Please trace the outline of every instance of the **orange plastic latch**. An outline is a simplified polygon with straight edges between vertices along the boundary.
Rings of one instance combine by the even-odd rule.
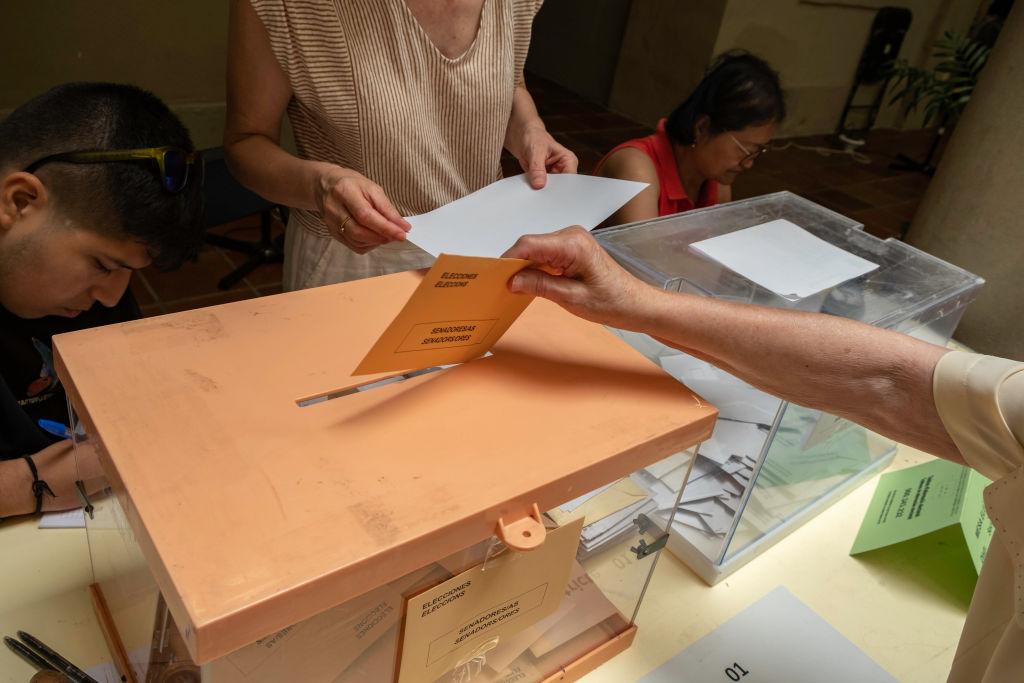
[[[497,537],[508,547],[518,551],[525,551],[532,550],[542,545],[546,537],[546,530],[537,504],[532,504],[531,516],[506,524],[503,518],[499,518],[496,533]]]

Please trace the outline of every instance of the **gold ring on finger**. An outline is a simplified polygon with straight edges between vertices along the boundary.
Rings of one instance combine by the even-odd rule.
[[[340,227],[339,234],[344,235],[347,223],[352,220],[352,216],[350,215],[345,218]]]

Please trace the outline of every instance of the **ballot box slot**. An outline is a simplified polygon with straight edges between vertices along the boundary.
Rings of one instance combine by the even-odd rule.
[[[328,392],[297,400],[296,404],[301,408],[312,406],[326,401],[353,395],[359,393],[374,390],[392,384],[405,381],[412,378],[443,371],[454,366],[449,365],[428,368],[404,373],[381,379],[372,380],[362,384]]]
[[[296,400],[297,406],[301,408],[318,404],[327,401],[377,389],[389,385],[405,381],[413,378],[440,372],[462,365],[462,363],[437,366],[400,373],[392,376],[370,380],[361,384],[351,385],[338,389],[320,393]],[[493,355],[490,351],[479,357],[483,359]]]

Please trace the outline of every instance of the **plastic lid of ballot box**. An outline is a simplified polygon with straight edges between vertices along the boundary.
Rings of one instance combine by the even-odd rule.
[[[341,390],[352,370],[420,282],[415,273],[403,273],[81,331],[54,338],[58,371],[67,389],[78,455],[94,449],[110,482],[93,500],[87,531],[93,570],[141,680],[268,681],[452,681],[471,674],[487,680],[544,681],[567,670],[580,675],[630,645],[635,629],[632,622],[664,534],[640,513],[631,474],[708,438],[717,412],[602,327],[572,317],[549,302],[536,300],[484,358],[352,392]]]
[[[898,240],[881,240],[863,231],[859,224],[786,191],[596,232],[597,239],[618,262],[641,279],[664,289],[746,303],[827,313],[902,332],[944,346],[984,280]],[[665,346],[644,335],[616,330],[630,344],[721,410],[714,437],[703,445],[674,521],[668,547],[711,584],[721,580],[886,464],[895,453],[895,444],[848,422],[771,397],[708,364]],[[783,298],[690,248],[692,243],[783,218],[834,245],[879,265],[878,269],[806,298]],[[672,473],[654,472],[679,486],[680,469]]]

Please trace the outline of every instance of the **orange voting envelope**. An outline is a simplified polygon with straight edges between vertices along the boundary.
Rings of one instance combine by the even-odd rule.
[[[483,355],[494,345],[531,302],[534,297],[509,292],[507,284],[510,277],[529,265],[528,260],[459,256],[442,254],[425,276],[408,301],[352,373],[356,375],[417,369],[464,362]]]

